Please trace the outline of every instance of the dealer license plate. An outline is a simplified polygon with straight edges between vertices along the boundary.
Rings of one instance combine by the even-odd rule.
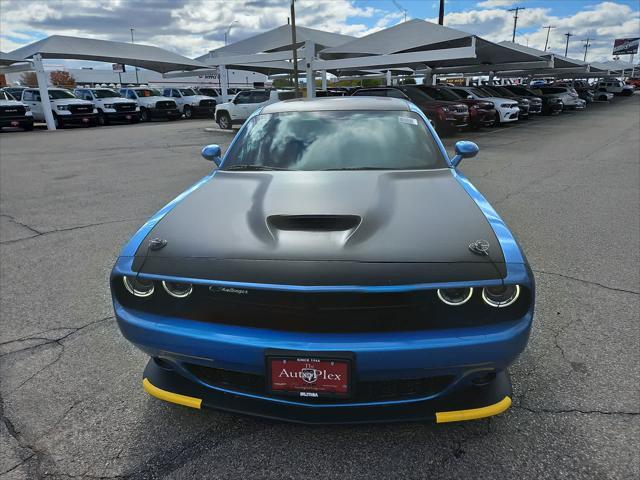
[[[294,356],[290,357],[268,357],[269,379],[269,386],[272,393],[288,395],[304,398],[347,398],[350,394],[350,372],[351,362],[347,359],[327,359],[310,356]]]
[[[88,118],[82,118],[82,122],[85,123],[87,123],[91,120]]]
[[[19,122],[17,121],[11,121],[11,127],[12,125],[14,127],[19,126]]]
[[[131,118],[131,115],[126,115],[126,117],[124,117],[128,120],[131,120],[132,116]]]

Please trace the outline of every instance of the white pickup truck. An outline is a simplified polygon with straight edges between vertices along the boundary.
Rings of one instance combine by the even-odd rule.
[[[216,102],[215,98],[199,94],[191,88],[178,87],[172,88],[165,88],[163,93],[165,97],[169,97],[175,101],[184,117],[188,119],[197,116],[202,116],[213,117],[215,112]]]
[[[34,122],[32,113],[29,107],[21,102],[16,100],[10,93],[0,89],[0,130],[4,127],[18,127],[28,131],[33,129]]]
[[[113,121],[124,121],[130,123],[137,123],[140,119],[140,110],[135,101],[124,99],[117,91],[106,88],[77,88],[74,92],[78,98],[92,102],[98,111],[97,121],[101,125],[106,125]]]
[[[60,88],[48,88],[49,99],[54,119],[55,127],[59,129],[71,124],[77,124],[89,126],[95,126],[97,123],[97,111],[92,102],[76,98],[73,93],[66,89]],[[45,121],[43,106],[39,89],[29,88],[22,92],[22,102],[30,107],[35,121],[41,122]]]
[[[119,90],[123,97],[135,101],[140,109],[140,120],[144,122],[149,121],[154,118],[162,118],[171,120],[175,120],[181,118],[182,114],[179,110],[177,104],[173,99],[163,96],[158,90],[147,87],[128,87]]]
[[[217,106],[215,112],[215,119],[221,129],[231,129],[234,124],[242,124],[257,108],[281,101],[295,98],[295,93],[292,91],[269,89],[242,90],[229,102],[223,103]]]
[[[634,93],[634,88],[632,85],[628,85],[621,81],[616,79],[611,79],[598,82],[595,89],[599,92],[601,88],[605,88],[607,92],[611,93],[615,95],[621,95],[630,96]]]

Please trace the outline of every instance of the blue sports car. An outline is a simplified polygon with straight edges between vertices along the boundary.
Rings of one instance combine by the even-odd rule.
[[[216,164],[213,171],[155,214],[130,240],[117,260],[110,279],[115,314],[123,335],[151,357],[142,377],[145,391],[160,399],[195,408],[208,407],[302,423],[344,423],[430,419],[440,423],[481,418],[501,413],[511,405],[511,384],[506,369],[527,346],[534,310],[534,280],[526,259],[509,229],[475,187],[457,169],[460,160],[478,153],[476,144],[459,141],[451,159],[421,110],[406,100],[376,97],[339,97],[277,102],[254,113],[241,128],[224,156],[217,144],[204,147],[202,155]]]

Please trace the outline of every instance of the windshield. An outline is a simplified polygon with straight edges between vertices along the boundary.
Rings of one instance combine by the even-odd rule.
[[[414,102],[431,102],[435,100],[423,91],[416,88],[408,88],[404,89],[400,89]]]
[[[49,98],[55,100],[55,99],[59,99],[76,98],[71,92],[64,90],[48,90]]]
[[[210,96],[214,97],[218,95],[215,89],[211,88],[199,88],[199,91],[201,95]]]
[[[487,91],[494,92],[498,95],[500,96],[513,97],[514,93],[503,87],[493,85],[495,86],[484,87]]]
[[[136,89],[135,91],[139,98],[140,97],[145,97],[162,96],[161,94],[158,90],[152,89]]]
[[[323,111],[319,112],[291,112],[258,115],[252,118],[228,152],[222,170],[264,169],[303,170],[307,171],[328,170],[391,169],[395,170],[444,168],[448,166],[434,139],[419,116],[413,112],[401,111]]]
[[[5,100],[14,100],[12,96],[7,92],[3,91],[0,91],[0,99]]]
[[[112,90],[106,89],[96,89],[91,91],[93,92],[95,98],[100,98],[98,99],[106,98],[121,97],[121,95],[117,92]]]
[[[475,87],[471,89],[472,93],[478,97],[483,98],[493,97],[496,95],[492,93],[482,89],[478,87]]]
[[[438,100],[447,101],[458,101],[462,98],[452,91],[445,88],[436,88],[426,86],[428,87],[422,87],[425,92],[434,98]]]
[[[182,88],[178,90],[180,91],[180,93],[184,96],[194,96],[198,94],[192,89],[190,88]]]

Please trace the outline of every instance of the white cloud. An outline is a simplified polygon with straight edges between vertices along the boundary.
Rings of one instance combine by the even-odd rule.
[[[511,6],[515,4],[517,0],[484,0],[486,1],[479,2],[477,5],[478,7],[485,8],[506,7]]]

